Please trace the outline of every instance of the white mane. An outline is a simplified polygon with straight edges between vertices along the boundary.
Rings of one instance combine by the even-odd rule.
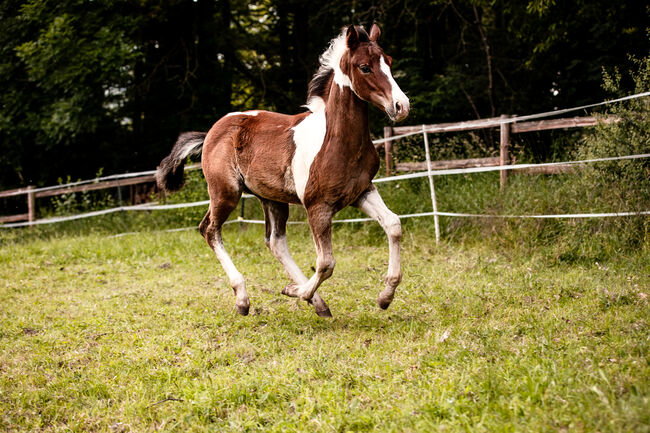
[[[319,58],[320,63],[319,74],[324,69],[340,69],[340,60],[347,49],[346,38],[346,29],[342,29],[344,30],[336,37],[331,40],[327,49]]]
[[[340,63],[341,59],[347,50],[347,44],[346,29],[343,29],[339,35],[331,40],[328,47],[319,58],[320,66],[312,81],[312,83],[325,79],[334,70],[334,80],[340,87],[347,86],[352,87],[349,77],[342,72],[340,68]],[[321,96],[313,95],[309,97],[305,107],[314,112],[322,110],[325,104]],[[310,93],[312,89],[310,84]]]

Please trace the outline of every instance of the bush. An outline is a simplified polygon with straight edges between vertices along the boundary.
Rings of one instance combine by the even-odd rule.
[[[581,192],[597,208],[607,212],[641,212],[650,210],[650,159],[640,159],[593,163],[581,169],[576,184],[576,190]],[[608,123],[602,122],[595,128],[594,133],[586,136],[582,141],[575,154],[576,159],[592,159],[604,157],[650,153],[650,101],[646,97],[612,105],[609,109],[607,115],[610,119],[615,116],[619,121]],[[650,217],[641,215],[627,218],[602,219],[592,224],[592,231],[614,230],[621,243],[634,248],[649,239]],[[643,59],[633,59],[638,70],[629,73],[629,77],[634,83],[634,94],[650,91],[650,56]],[[612,73],[604,73],[604,88],[616,95],[625,94],[623,83],[626,77],[617,70]]]

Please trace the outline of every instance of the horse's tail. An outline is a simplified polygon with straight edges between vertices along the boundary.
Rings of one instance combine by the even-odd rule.
[[[185,159],[191,155],[198,155],[201,153],[205,138],[208,133],[200,132],[185,132],[179,136],[170,154],[162,160],[156,172],[155,176],[158,187],[161,191],[166,191],[168,192],[180,190],[184,183],[184,171]]]

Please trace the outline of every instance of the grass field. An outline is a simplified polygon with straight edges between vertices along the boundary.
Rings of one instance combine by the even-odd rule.
[[[471,431],[650,432],[650,391],[649,322],[650,262],[647,247],[602,261],[563,260],[561,247],[507,249],[485,240],[446,242],[437,247],[427,226],[412,221],[405,223],[403,280],[392,306],[385,312],[375,306],[388,256],[384,235],[370,223],[334,230],[336,270],[321,290],[335,317],[329,320],[318,318],[308,306],[278,293],[289,280],[262,242],[262,227],[252,226],[242,232],[235,224],[225,230],[226,246],[247,280],[252,306],[248,318],[235,314],[233,294],[216,259],[197,232],[143,233],[114,238],[101,235],[56,236],[46,240],[6,237],[0,245],[0,431],[221,431],[295,431],[318,432],[377,431]],[[306,226],[292,226],[289,241],[297,263],[306,271],[314,262],[313,246]]]

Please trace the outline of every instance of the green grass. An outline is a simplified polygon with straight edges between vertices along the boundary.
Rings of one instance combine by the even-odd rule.
[[[320,290],[336,317],[330,320],[319,319],[307,305],[278,293],[289,280],[264,245],[262,227],[252,226],[241,232],[236,225],[226,227],[224,239],[233,259],[247,279],[252,304],[250,317],[239,317],[234,310],[234,296],[216,259],[197,232],[141,233],[115,238],[100,234],[51,236],[47,239],[4,233],[0,249],[0,431],[221,431],[306,431],[310,432],[409,431],[549,431],[650,432],[650,398],[649,318],[650,266],[648,245],[610,255],[604,261],[564,259],[564,245],[551,242],[543,247],[519,247],[513,242],[495,242],[489,238],[447,240],[436,247],[430,226],[418,220],[405,223],[403,280],[392,306],[385,312],[375,306],[387,260],[387,246],[381,231],[371,223],[334,229],[337,268]],[[291,226],[288,241],[298,264],[307,272],[315,258],[307,227]]]

